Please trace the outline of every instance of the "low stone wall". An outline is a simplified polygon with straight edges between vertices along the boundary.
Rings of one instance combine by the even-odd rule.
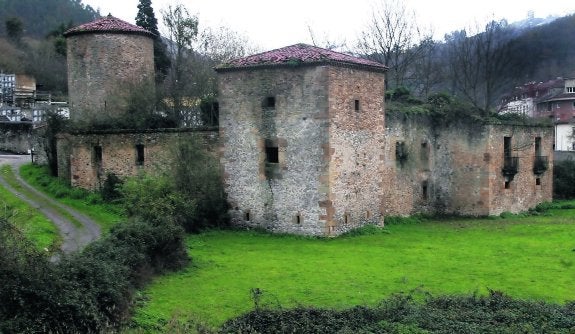
[[[33,146],[34,140],[33,131],[33,126],[31,122],[0,122],[0,150],[21,154],[28,153]]]
[[[59,177],[69,182],[73,186],[92,190],[100,188],[108,174],[112,173],[120,177],[126,177],[135,175],[139,172],[153,172],[164,169],[171,164],[170,149],[180,142],[191,141],[200,141],[208,150],[216,151],[218,147],[219,136],[217,130],[209,129],[202,130],[190,129],[159,129],[157,130],[143,130],[139,131],[129,130],[80,132],[74,133],[63,133],[58,135],[57,149],[58,153],[58,173]]]

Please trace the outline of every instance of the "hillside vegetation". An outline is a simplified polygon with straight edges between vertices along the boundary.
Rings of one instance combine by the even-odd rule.
[[[15,17],[20,19],[23,24],[25,36],[31,37],[42,38],[62,24],[72,23],[75,25],[91,21],[101,14],[88,5],[84,5],[81,0],[0,0],[0,35],[6,35],[6,30],[5,21],[9,18]]]

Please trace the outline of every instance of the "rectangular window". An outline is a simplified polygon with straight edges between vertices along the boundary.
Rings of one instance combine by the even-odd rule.
[[[145,165],[144,164],[145,159],[144,150],[144,145],[142,144],[137,144],[136,147],[136,165],[141,166]]]
[[[94,146],[93,151],[93,163],[96,168],[100,168],[102,165],[102,160],[103,154],[102,147],[100,146]]]
[[[541,185],[541,179],[540,178],[536,178],[536,185],[539,186]]]
[[[541,156],[541,137],[536,137],[535,140],[535,156]]]
[[[354,110],[357,112],[361,111],[360,110],[360,101],[356,99],[355,101],[354,99]]]
[[[264,107],[270,109],[274,109],[276,105],[276,100],[274,96],[269,96],[264,99]]]
[[[244,213],[244,220],[248,222],[251,221],[250,210],[246,210]]]
[[[504,137],[504,158],[511,158],[512,149],[511,146],[511,137]]]
[[[273,147],[269,146],[266,146],[265,150],[266,156],[266,162],[269,163],[279,163],[279,151],[277,146]]]
[[[427,200],[428,198],[428,181],[423,181],[422,184],[422,198],[423,200]]]

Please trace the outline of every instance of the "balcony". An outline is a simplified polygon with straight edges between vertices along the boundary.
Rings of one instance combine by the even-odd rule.
[[[548,157],[546,156],[535,156],[533,170],[534,174],[539,175],[545,172],[548,168]]]
[[[508,176],[512,178],[514,175],[518,173],[519,163],[519,157],[518,157],[506,156],[508,157],[504,157],[504,165],[502,171],[504,176]]]

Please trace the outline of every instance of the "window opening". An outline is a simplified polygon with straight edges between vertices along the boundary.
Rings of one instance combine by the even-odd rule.
[[[302,222],[302,218],[301,213],[297,213],[295,217],[295,223],[297,224],[301,224]]]
[[[360,110],[360,101],[356,99],[355,101],[354,99],[354,110],[357,112],[361,111]]]
[[[103,157],[102,147],[100,146],[94,146],[94,151],[93,149],[94,155],[93,157],[94,161],[94,165],[97,167],[101,167],[102,163],[102,155]]]
[[[278,147],[266,146],[265,150],[266,154],[266,162],[269,163],[279,163],[279,151]]]
[[[535,140],[535,156],[541,156],[541,137],[536,137]]]
[[[406,162],[408,155],[407,149],[405,143],[406,142],[398,141],[396,143],[396,161],[397,161],[402,165]]]
[[[423,181],[422,184],[422,198],[423,200],[427,200],[428,198],[428,181]]]
[[[271,109],[275,108],[276,104],[276,101],[274,96],[269,96],[265,98],[264,102],[264,106]]]
[[[539,186],[541,185],[541,179],[540,178],[536,178],[536,185]]]
[[[506,158],[510,158],[511,156],[511,137],[504,137],[504,157]]]
[[[350,214],[346,213],[344,215],[344,224],[346,224],[346,226],[349,222],[349,215]]]
[[[137,144],[136,147],[136,165],[141,166],[145,165],[144,164],[145,159],[144,150],[144,145],[142,144]]]
[[[248,222],[251,221],[250,212],[251,211],[247,210],[244,213],[244,220]]]

